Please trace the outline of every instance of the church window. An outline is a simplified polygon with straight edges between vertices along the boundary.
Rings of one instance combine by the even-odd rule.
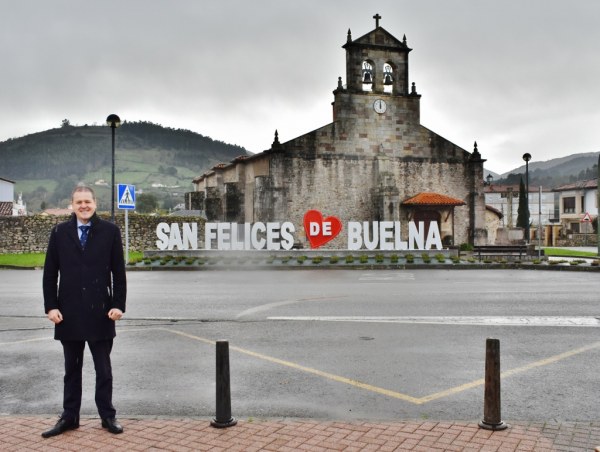
[[[384,85],[384,92],[387,93],[393,93],[393,85],[394,81],[393,76],[393,70],[392,66],[388,63],[385,63],[383,67]]]
[[[368,61],[364,61],[362,65],[362,85],[363,91],[372,91],[374,79],[373,68],[372,64]]]

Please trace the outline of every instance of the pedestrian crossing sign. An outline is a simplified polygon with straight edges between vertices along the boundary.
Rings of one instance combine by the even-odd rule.
[[[118,209],[135,209],[135,186],[126,184],[118,184]]]

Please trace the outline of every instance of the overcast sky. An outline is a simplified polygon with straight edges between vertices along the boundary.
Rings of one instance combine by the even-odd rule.
[[[380,0],[376,2],[315,0],[105,0],[96,2],[76,0],[0,0],[0,141],[56,127],[67,117],[73,125],[102,124],[111,112],[128,121],[147,120],[170,127],[187,129],[258,152],[269,148],[276,128],[282,143],[332,122],[331,103],[338,76],[345,77],[345,52],[342,48],[349,27],[355,39],[375,29],[374,13],[382,15],[380,25],[400,40],[405,34],[410,48],[410,81],[421,95],[421,124],[471,152],[475,140],[488,169],[501,173],[522,165],[522,153],[529,152],[535,161],[600,150],[600,0]]]

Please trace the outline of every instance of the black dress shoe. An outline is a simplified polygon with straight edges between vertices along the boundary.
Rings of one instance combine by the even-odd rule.
[[[102,420],[102,427],[108,429],[109,432],[114,434],[118,434],[123,433],[123,427],[117,422],[115,418],[105,418],[103,419]]]
[[[79,422],[77,421],[64,418],[61,417],[54,427],[47,431],[42,433],[42,437],[47,438],[61,434],[69,430],[77,429],[79,426]]]

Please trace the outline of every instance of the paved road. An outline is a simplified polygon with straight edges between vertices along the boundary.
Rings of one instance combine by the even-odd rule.
[[[384,271],[304,270],[260,272],[132,272],[128,274],[130,293],[126,320],[120,322],[113,357],[115,373],[115,401],[121,415],[214,416],[214,339],[230,340],[233,415],[243,418],[394,419],[474,420],[482,418],[485,339],[492,336],[501,340],[503,379],[503,416],[506,420],[591,421],[598,419],[600,362],[600,279],[593,273],[493,270],[438,270]],[[0,271],[0,414],[47,414],[60,412],[62,367],[61,347],[52,338],[52,327],[42,314],[41,271]],[[83,414],[95,415],[91,361],[86,360]]]

